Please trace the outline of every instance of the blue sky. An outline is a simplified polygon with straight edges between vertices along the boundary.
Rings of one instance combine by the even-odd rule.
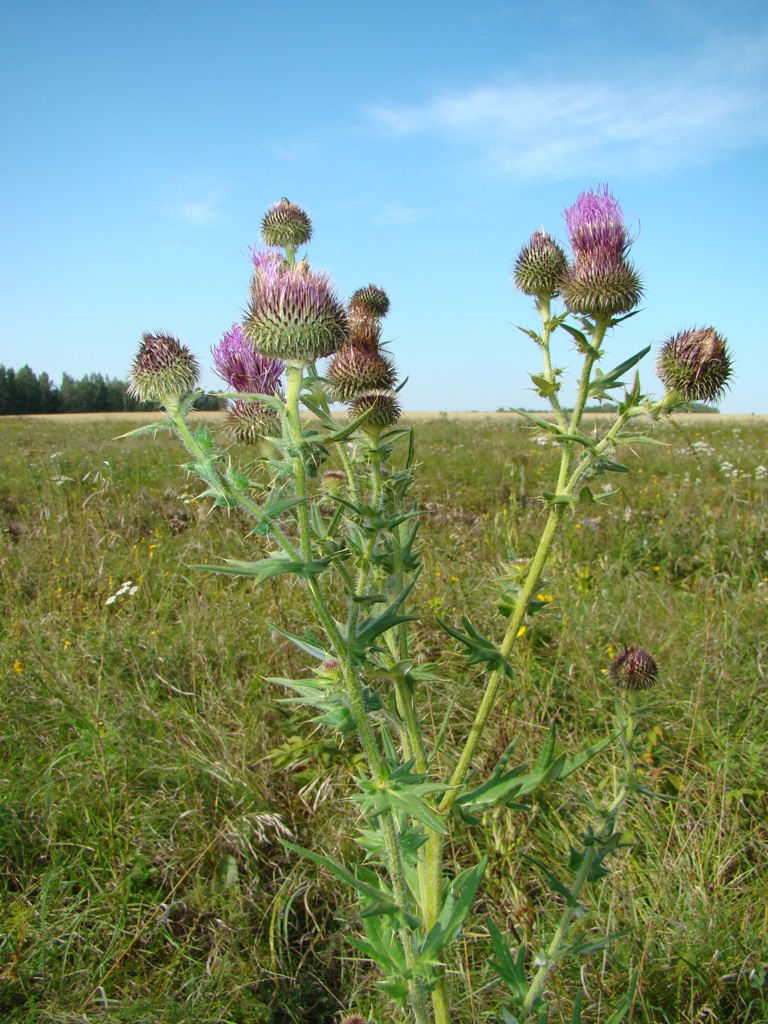
[[[768,279],[768,4],[763,0],[729,0],[729,4],[679,0],[570,0],[442,2],[238,2],[5,0],[0,11],[1,250],[0,363],[41,372],[125,376],[144,329],[167,329],[187,342],[207,368],[210,347],[243,311],[249,276],[247,246],[255,243],[264,209],[283,195],[307,208],[316,229],[308,254],[313,265],[330,270],[343,296],[371,281],[387,289],[393,305],[383,329],[408,384],[402,395],[406,409],[462,410],[535,405],[526,372],[537,370],[538,352],[512,325],[534,323],[529,299],[516,293],[509,280],[514,256],[533,231],[543,226],[565,240],[562,211],[583,190],[608,182],[638,235],[632,251],[645,283],[644,311],[619,331],[610,345],[609,365],[688,326],[713,324],[730,340],[737,372],[723,411],[768,413],[768,338],[760,307]],[[575,366],[575,355],[564,337],[556,361]],[[650,361],[643,384],[658,391]]]

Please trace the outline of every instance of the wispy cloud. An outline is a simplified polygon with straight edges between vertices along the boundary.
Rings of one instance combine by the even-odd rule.
[[[590,173],[659,173],[710,162],[735,152],[768,142],[768,34],[764,30],[748,39],[733,40],[683,60],[678,54],[666,61],[646,61],[641,54],[633,54],[624,73],[614,64],[603,78],[590,67],[582,74],[532,81],[506,81],[439,96],[417,105],[372,107],[368,112],[378,126],[397,136],[433,136],[474,152],[489,170],[520,179],[540,178],[557,179]]]
[[[399,225],[417,222],[424,219],[427,215],[426,211],[397,202],[391,202],[385,204],[374,217],[375,223],[386,226],[393,225]]]
[[[195,226],[207,226],[222,222],[223,217],[222,205],[226,195],[225,191],[221,189],[216,189],[168,204],[162,207],[163,212],[172,219]]]

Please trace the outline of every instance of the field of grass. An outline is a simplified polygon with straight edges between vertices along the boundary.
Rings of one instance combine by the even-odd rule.
[[[210,513],[181,468],[185,455],[167,435],[116,441],[132,424],[114,417],[0,420],[0,744],[0,1019],[18,1024],[42,1021],[138,1024],[333,1024],[354,1011],[384,1024],[396,1019],[379,1000],[369,965],[356,961],[342,936],[356,927],[349,893],[317,868],[285,851],[278,837],[353,858],[351,786],[359,754],[353,739],[342,745],[306,723],[263,677],[301,674],[301,655],[269,627],[301,628],[304,596],[298,587],[277,578],[254,590],[249,580],[201,573],[188,567],[226,557],[251,559],[261,544],[240,514]],[[565,962],[552,979],[569,1021],[568,1000],[581,987],[585,1021],[605,1022],[634,966],[640,973],[631,1021],[664,1024],[768,1022],[768,423],[711,416],[657,430],[665,445],[621,454],[633,473],[609,479],[622,488],[609,505],[579,505],[567,521],[547,573],[548,607],[534,618],[516,655],[516,674],[497,710],[482,769],[521,731],[520,751],[534,751],[553,716],[566,748],[605,732],[614,698],[605,668],[622,643],[639,643],[655,655],[662,675],[646,725],[643,784],[653,795],[635,797],[624,823],[629,839],[606,884],[588,895],[605,931],[632,930],[582,967]],[[533,553],[542,519],[538,494],[549,487],[556,453],[512,417],[435,417],[416,424],[424,570],[417,588],[419,655],[439,663],[443,681],[423,693],[437,724],[454,700],[448,744],[457,745],[472,718],[479,682],[435,621],[468,615],[485,633],[502,634],[492,578],[505,544],[522,556]],[[458,864],[480,851],[491,857],[482,893],[451,972],[473,970],[474,986],[456,1014],[459,1024],[497,1019],[484,921],[490,914],[510,938],[535,939],[553,904],[545,878],[525,855],[546,863],[561,856],[609,782],[606,752],[567,790],[553,784],[525,813],[503,809],[458,836],[453,854]]]

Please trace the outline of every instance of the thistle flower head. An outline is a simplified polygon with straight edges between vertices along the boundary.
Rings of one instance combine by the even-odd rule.
[[[359,308],[376,319],[380,319],[386,316],[390,307],[390,301],[386,292],[376,285],[370,284],[353,292],[349,302],[350,311]]]
[[[627,257],[632,240],[625,224],[621,206],[605,185],[602,190],[581,193],[575,204],[565,211],[565,218],[574,260],[563,286],[564,301],[569,311],[590,316],[613,316],[630,311],[636,306],[642,296],[642,286],[639,274]]]
[[[711,327],[693,329],[673,335],[662,347],[657,364],[657,374],[669,392],[678,392],[685,401],[714,402],[721,397],[727,388],[732,372],[731,358],[725,340]]]
[[[304,260],[292,268],[271,258],[261,260],[255,271],[251,287],[251,301],[243,325],[247,339],[262,353],[275,358],[307,363],[331,354],[346,339],[348,327],[347,316],[328,275],[322,272],[312,272]]]
[[[144,332],[140,348],[130,370],[128,393],[142,401],[154,401],[162,403],[170,399],[178,398],[194,390],[200,378],[200,367],[187,345],[182,345],[174,336],[161,333]]]
[[[380,321],[363,307],[359,305],[350,305],[348,312],[348,319],[349,329],[348,340],[353,347],[370,352],[377,352],[381,341],[382,329]]]
[[[556,295],[561,286],[568,269],[567,259],[561,246],[543,230],[537,230],[532,236],[530,240],[521,250],[515,262],[513,278],[516,287],[525,294],[534,296],[549,297]]]
[[[380,428],[394,425],[400,417],[401,411],[396,395],[390,390],[372,390],[355,396],[349,403],[349,413],[350,419],[354,420],[366,411],[371,410],[366,422],[366,426]]]
[[[572,206],[565,210],[564,214],[570,242],[574,255],[577,259],[593,252],[597,249],[620,258],[626,257],[631,240],[624,222],[624,216],[621,206],[605,184],[602,190],[582,192]]]
[[[229,331],[225,332],[218,344],[211,349],[215,371],[234,392],[253,393],[272,395],[281,393],[280,378],[285,366],[282,360],[274,359],[256,351],[248,341],[241,325],[236,322]]]
[[[371,391],[389,391],[394,387],[397,377],[392,357],[377,350],[361,349],[348,343],[337,350],[326,371],[326,376],[330,384],[329,393],[333,401],[347,402],[360,393]]]
[[[323,489],[329,493],[336,494],[343,486],[346,482],[346,477],[345,473],[339,470],[329,470],[322,474],[321,482]]]
[[[261,237],[267,245],[293,249],[305,244],[310,240],[312,233],[312,226],[308,215],[303,209],[283,197],[267,211],[263,218],[261,226]]]
[[[647,652],[637,645],[628,645],[611,663],[609,667],[609,677],[618,688],[629,691],[637,691],[649,689],[658,682],[658,667],[653,657]]]
[[[225,422],[228,431],[233,440],[247,444],[257,444],[264,436],[277,436],[280,432],[280,423],[278,413],[261,402],[238,399],[228,405],[225,414]]]
[[[284,254],[276,249],[270,249],[262,250],[253,246],[249,246],[249,259],[253,264],[257,272],[270,268],[279,269],[285,262]]]

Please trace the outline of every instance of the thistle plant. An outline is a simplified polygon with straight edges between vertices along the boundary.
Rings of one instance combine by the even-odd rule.
[[[200,370],[186,348],[168,335],[145,335],[130,378],[133,393],[163,403],[167,422],[190,454],[186,470],[201,477],[212,506],[242,509],[252,520],[253,561],[227,560],[200,569],[249,578],[256,585],[287,575],[303,586],[314,619],[291,630],[273,627],[315,663],[301,678],[273,678],[276,694],[309,710],[313,722],[360,743],[366,762],[351,794],[362,824],[349,827],[361,849],[359,859],[343,864],[321,849],[283,844],[352,888],[358,898],[359,928],[350,945],[379,968],[379,985],[415,1024],[445,1024],[457,1018],[448,973],[453,943],[470,915],[486,868],[486,858],[457,873],[445,851],[496,807],[511,807],[522,815],[537,789],[562,784],[601,751],[613,745],[617,758],[611,798],[596,808],[563,870],[542,867],[553,888],[552,934],[540,936],[535,947],[510,939],[490,920],[485,925],[494,952],[490,964],[498,979],[496,1013],[508,1024],[549,1017],[549,975],[564,959],[592,953],[611,939],[586,938],[582,898],[587,885],[604,884],[608,863],[623,847],[621,820],[633,792],[642,696],[658,679],[655,658],[634,643],[624,648],[609,667],[617,695],[616,717],[582,750],[559,751],[554,722],[534,764],[513,764],[514,741],[485,779],[472,774],[500,694],[510,701],[517,669],[513,651],[531,616],[541,607],[542,575],[560,527],[578,503],[610,501],[611,488],[593,492],[595,479],[628,471],[615,458],[618,447],[652,442],[652,422],[690,400],[714,400],[727,385],[731,370],[726,343],[711,327],[675,335],[662,348],[657,367],[667,393],[655,400],[642,392],[636,367],[650,346],[607,371],[600,368],[612,329],[637,311],[643,284],[630,259],[632,238],[618,201],[605,189],[581,194],[565,214],[571,255],[543,229],[535,232],[515,260],[514,284],[534,300],[541,327],[523,330],[538,349],[542,365],[531,377],[535,391],[550,408],[550,416],[522,414],[559,448],[559,468],[551,489],[542,495],[544,523],[535,555],[522,561],[511,551],[496,581],[503,624],[498,636],[485,636],[466,616],[458,623],[441,622],[449,648],[458,644],[478,682],[475,717],[455,757],[445,749],[452,714],[433,732],[428,690],[441,680],[442,662],[421,663],[416,655],[420,511],[410,494],[416,467],[413,430],[401,426],[396,364],[381,339],[390,299],[381,287],[369,283],[342,304],[328,275],[312,269],[300,251],[312,235],[306,212],[284,198],[267,212],[261,227],[266,249],[252,248],[253,276],[247,313],[213,349],[215,368],[229,386],[228,439],[218,443],[204,426],[193,431],[188,422]],[[560,399],[564,373],[553,362],[557,338],[574,347],[582,362],[574,404],[568,409]],[[610,414],[605,425],[588,432],[582,423],[588,401],[600,401]],[[240,467],[231,441],[257,442]],[[618,1024],[632,1000],[632,981],[610,1020]],[[347,406],[344,421],[331,414],[334,402]],[[571,1020],[581,1021],[577,997]]]

